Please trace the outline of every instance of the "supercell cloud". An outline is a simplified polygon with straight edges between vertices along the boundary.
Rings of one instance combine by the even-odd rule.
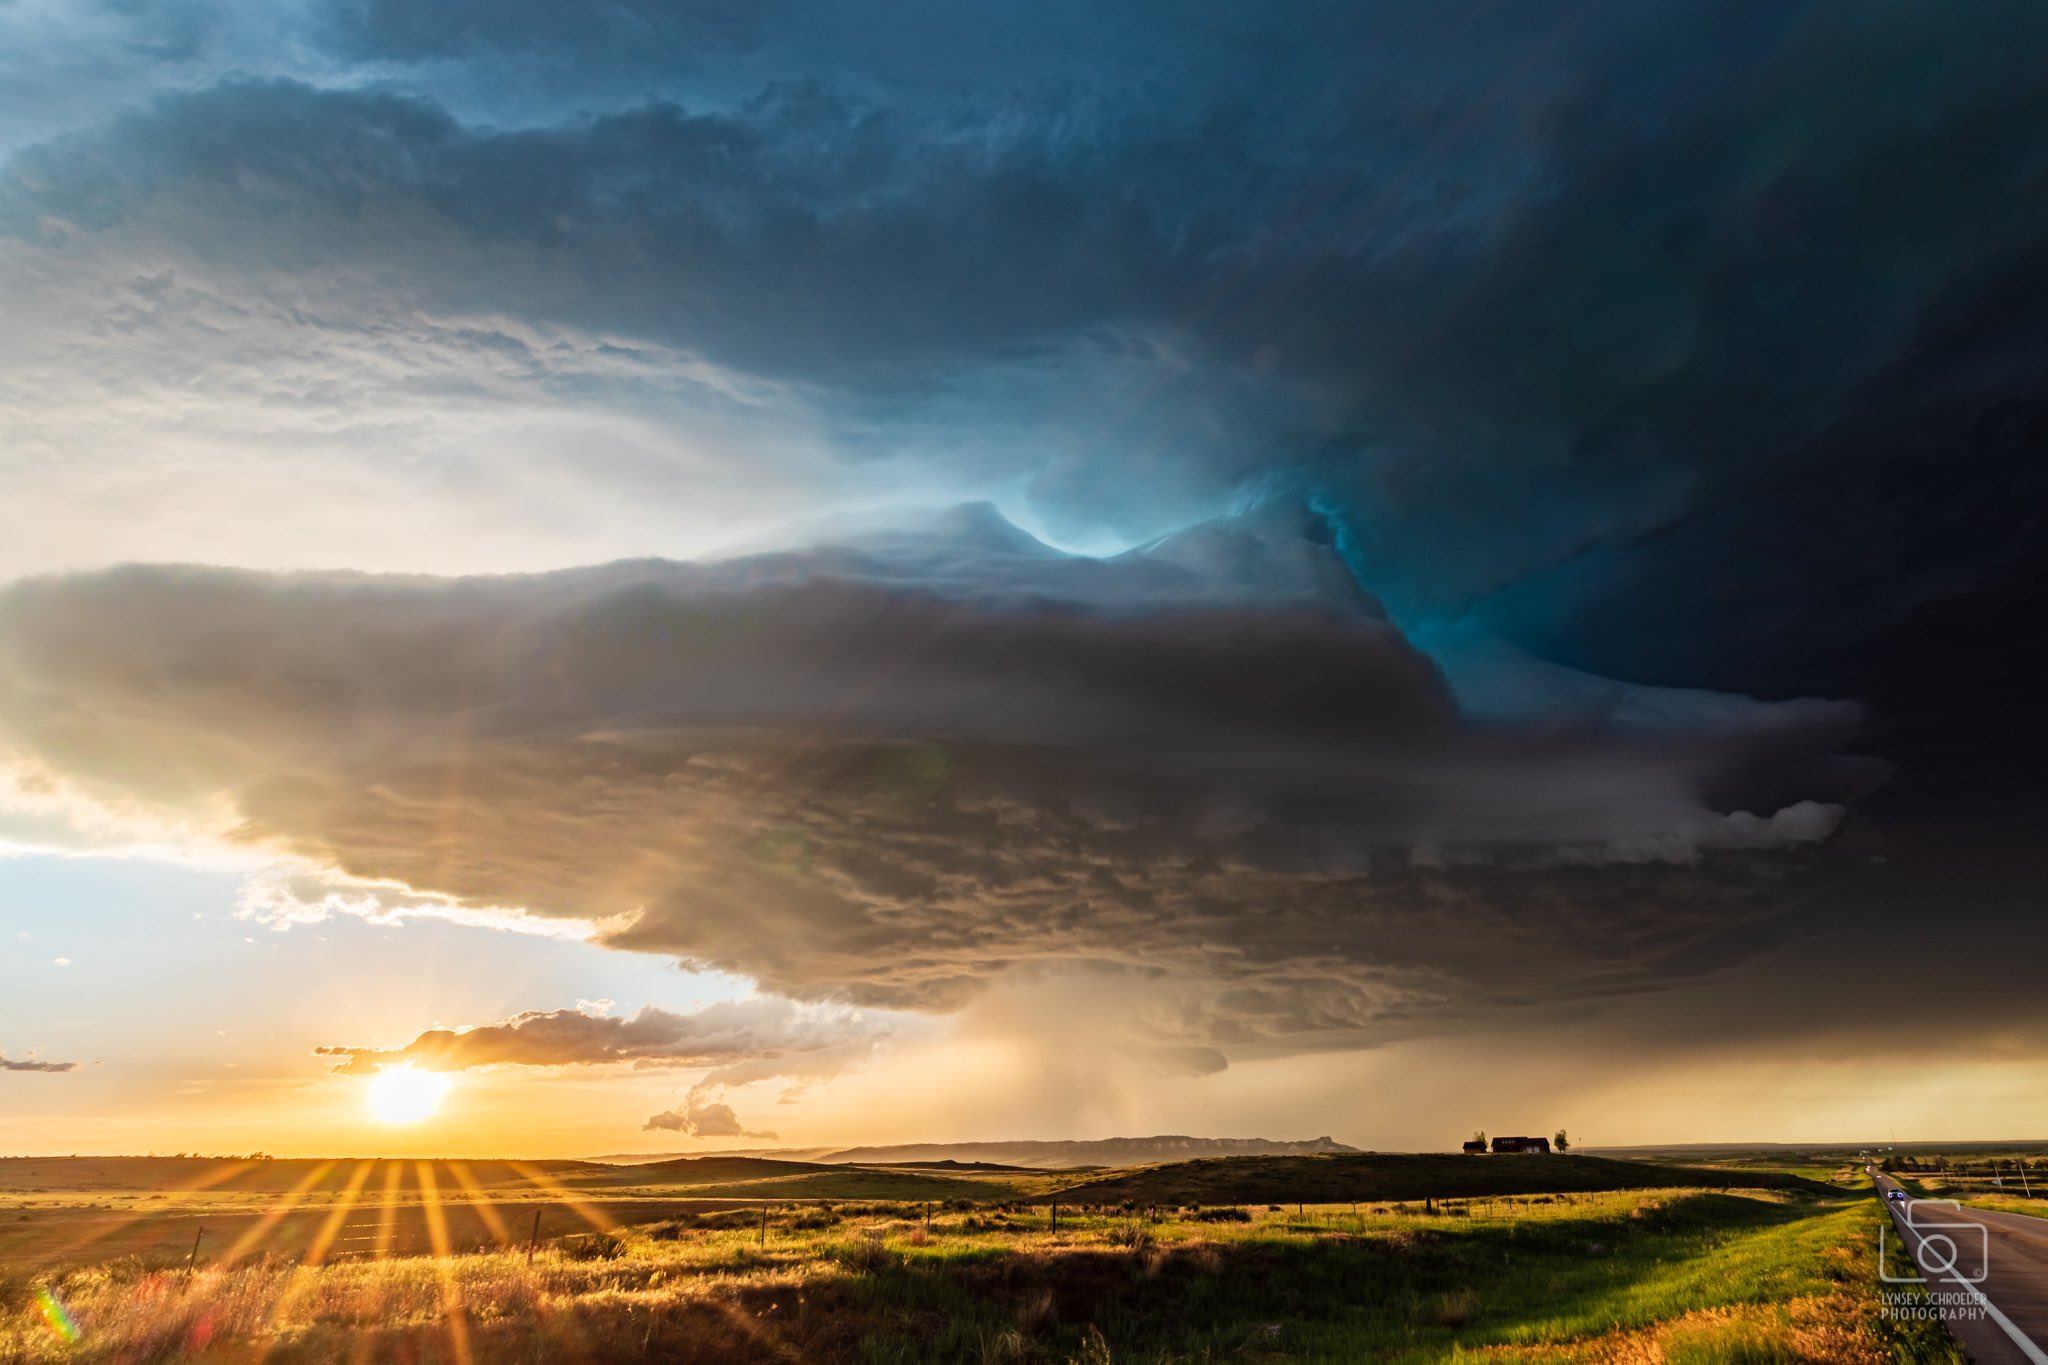
[[[1164,1073],[1213,1074],[1232,1052],[1330,1047],[1636,1003],[1644,1041],[1883,1026],[1856,967],[1863,946],[1939,913],[2006,972],[2035,917],[2048,616],[2048,103],[2040,6],[1513,4],[875,4],[870,1],[179,4],[0,10],[0,432],[0,745],[21,844],[230,846],[290,864],[306,918],[365,898],[548,926],[758,980],[779,1009],[972,1011],[998,988],[1123,999],[1116,1046]],[[343,1067],[685,1063],[796,1082],[859,1062],[873,1037],[795,1013],[740,1026],[652,1009],[624,1020],[545,1012],[382,1049],[338,1046]],[[712,1084],[653,1125],[708,1136],[741,1131]],[[1938,988],[1929,1034],[1982,1024],[1980,993]],[[1752,988],[1796,950],[1810,971],[1798,990]]]
[[[358,882],[596,924],[599,940],[748,976],[783,994],[891,1007],[955,1009],[1006,974],[1085,969],[1167,978],[1190,991],[1161,1048],[1406,1027],[1455,1003],[1644,990],[1687,971],[1675,950],[1783,910],[1748,894],[1813,872],[1849,801],[1882,777],[1876,764],[1837,753],[1856,731],[1856,707],[1823,701],[1764,703],[1624,687],[1523,659],[1484,670],[1520,682],[1523,712],[1488,719],[1350,577],[1320,520],[1296,507],[1269,506],[1106,559],[1064,555],[975,505],[836,545],[697,564],[642,561],[554,574],[458,580],[143,567],[18,583],[0,599],[0,737],[41,788],[201,838],[289,855]],[[351,1067],[708,1059],[750,1048],[701,1017],[564,1013],[421,1039],[398,1053],[343,1048]]]

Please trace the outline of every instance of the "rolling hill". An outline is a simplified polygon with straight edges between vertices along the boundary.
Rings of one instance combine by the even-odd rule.
[[[1121,1168],[1221,1156],[1279,1156],[1359,1152],[1327,1136],[1304,1140],[1275,1140],[1260,1138],[1212,1138],[1183,1135],[1155,1135],[1091,1140],[1001,1140],[982,1142],[920,1143],[842,1148],[746,1149],[701,1153],[700,1158],[751,1158],[847,1165],[941,1166],[1057,1170],[1091,1167]],[[610,1155],[589,1159],[606,1164],[643,1164],[666,1159],[659,1155]]]
[[[1036,1198],[1087,1203],[1194,1204],[1403,1201],[1425,1199],[1592,1192],[1644,1188],[1774,1188],[1833,1193],[1830,1187],[1776,1172],[1724,1170],[1583,1156],[1533,1155],[1338,1154],[1294,1157],[1230,1157],[1173,1163],[1084,1180]]]

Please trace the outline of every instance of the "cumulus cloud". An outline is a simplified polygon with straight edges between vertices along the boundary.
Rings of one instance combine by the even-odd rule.
[[[1569,710],[1497,720],[1465,713],[1451,684],[1350,577],[1309,513],[1276,504],[1105,560],[1058,554],[980,507],[810,550],[699,564],[638,562],[552,575],[453,580],[143,568],[25,582],[0,593],[0,741],[14,762],[72,797],[185,821],[193,836],[258,848],[466,906],[595,923],[599,941],[751,976],[776,993],[898,1007],[955,1008],[997,976],[1090,966],[1231,984],[1207,996],[1165,1048],[1386,1025],[1433,1009],[1550,994],[1639,990],[1686,970],[1684,949],[1780,914],[1868,767],[1832,756],[1858,723],[1852,705],[1726,701],[1704,711],[1638,691],[1626,724]],[[688,1057],[701,1040],[659,1011],[622,1021],[565,1011],[414,1044],[423,1061]],[[1159,1054],[1198,1071],[1207,1053]]]
[[[82,1064],[75,1061],[58,1062],[42,1060],[33,1055],[18,1059],[8,1058],[4,1053],[0,1053],[0,1070],[14,1072],[59,1073],[77,1070]]]
[[[703,1100],[693,1096],[679,1109],[660,1112],[649,1117],[643,1126],[643,1131],[672,1131],[695,1137],[742,1137],[761,1140],[777,1140],[777,1133],[770,1131],[745,1129],[734,1110],[723,1102]]]
[[[853,1011],[758,997],[714,1003],[685,1014],[648,1006],[627,1017],[612,1016],[581,1001],[577,1009],[527,1012],[499,1023],[458,1030],[430,1030],[399,1049],[322,1045],[315,1053],[344,1059],[333,1069],[344,1074],[369,1074],[383,1067],[405,1065],[433,1071],[456,1071],[485,1066],[582,1066],[629,1063],[635,1066],[719,1067],[727,1073],[743,1062],[759,1069],[762,1076],[833,1071],[869,1053],[886,1032],[886,1024]]]

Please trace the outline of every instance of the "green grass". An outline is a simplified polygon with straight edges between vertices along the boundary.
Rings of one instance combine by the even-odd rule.
[[[1734,1188],[1766,1187],[1833,1193],[1831,1186],[1778,1171],[1746,1171],[1578,1156],[1538,1155],[1339,1155],[1286,1157],[1224,1157],[1137,1169],[1075,1182],[1057,1193],[1062,1202],[1162,1205],[1295,1202],[1390,1201],[1591,1192],[1652,1187]]]
[[[273,1363],[340,1359],[503,1362],[672,1358],[899,1363],[975,1361],[1669,1361],[1708,1365],[1799,1360],[1844,1365],[1928,1359],[1929,1341],[1893,1333],[1876,1314],[1876,1202],[1791,1189],[1737,1192],[1678,1189],[1455,1204],[1427,1215],[1407,1206],[1353,1215],[1346,1204],[1256,1211],[1250,1222],[1068,1211],[1055,1235],[1044,1207],[942,1211],[929,1222],[900,1204],[773,1213],[765,1242],[746,1212],[551,1244],[532,1263],[506,1252],[300,1266],[288,1257],[259,1256],[238,1265],[203,1264],[192,1280],[144,1261],[120,1261],[0,1287],[0,1359],[24,1362],[265,1358]],[[75,1348],[60,1343],[30,1299],[45,1285],[66,1303],[85,1334]]]
[[[1985,1193],[1954,1196],[1966,1205],[1994,1211],[2019,1214],[2048,1219],[2048,1198],[2040,1197],[2029,1199],[2017,1193],[2005,1194]]]

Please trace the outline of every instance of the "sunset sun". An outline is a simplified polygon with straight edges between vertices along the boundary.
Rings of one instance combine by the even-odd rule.
[[[429,1119],[438,1111],[449,1086],[449,1077],[438,1073],[417,1071],[409,1065],[381,1069],[369,1083],[368,1101],[372,1113],[378,1122],[390,1125],[409,1125]]]

